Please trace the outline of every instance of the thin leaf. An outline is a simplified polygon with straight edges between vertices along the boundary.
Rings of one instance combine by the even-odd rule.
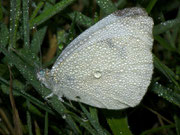
[[[63,0],[59,2],[52,7],[51,7],[47,9],[38,16],[35,18],[31,20],[30,21],[30,28],[32,28],[34,26],[39,26],[37,25],[41,24],[53,16],[61,11],[75,1],[76,0]]]
[[[156,35],[155,37],[154,35],[154,39],[159,42],[159,44],[165,48],[170,51],[176,51],[176,49],[171,46],[166,40],[159,35]]]
[[[150,0],[150,1],[146,9],[147,13],[149,14],[150,13],[152,9],[155,5],[157,1],[158,0]]]
[[[165,125],[157,128],[153,128],[149,130],[147,130],[140,134],[141,135],[148,135],[159,132],[160,131],[164,129],[168,129],[173,128],[176,126],[173,124],[169,125]]]
[[[180,28],[178,28],[178,27],[174,29],[172,34],[173,40],[173,41],[175,44],[177,37],[178,39],[178,35]],[[177,18],[180,18],[180,6],[178,10]]]
[[[10,75],[10,91],[9,96],[12,109],[13,118],[14,128],[14,132],[19,135],[23,135],[23,133],[21,121],[19,115],[18,109],[16,107],[15,99],[14,99],[12,91],[12,80],[13,82],[12,77],[12,73],[10,67],[11,66],[8,66],[10,74],[9,77]]]
[[[92,126],[90,124],[88,119],[81,118],[77,115],[71,112],[68,113],[74,118],[72,119],[74,119],[81,125],[79,126],[83,126],[89,133],[93,135],[97,135],[98,134],[96,130],[92,128]]]
[[[13,48],[13,47],[15,48],[16,46],[16,42],[17,32],[19,21],[20,14],[20,10],[21,0],[11,0],[10,3],[10,10],[11,8],[10,13],[10,28],[9,33],[10,35],[9,48]]]
[[[41,131],[39,126],[37,122],[38,121],[34,121],[35,129],[35,135],[41,135]]]
[[[176,128],[177,135],[180,135],[180,116],[179,115],[175,115],[174,117]]]
[[[25,86],[19,81],[17,80],[13,80],[13,96],[20,96],[20,95],[17,91],[16,93],[16,89],[14,92],[14,88],[19,89],[24,89]],[[1,86],[3,93],[5,93],[5,94],[9,95],[9,87],[7,85],[3,84]],[[0,78],[0,80],[1,80],[1,79]]]
[[[159,96],[162,97],[175,105],[178,105],[176,106],[180,107],[180,94],[175,92],[175,91],[172,90],[163,86],[156,82],[157,83],[154,83],[151,87],[151,91],[155,93]]]
[[[43,41],[47,30],[47,26],[45,26],[43,27],[38,30],[34,29],[36,31],[33,36],[31,44],[31,50],[34,54],[38,54],[38,52],[39,52]]]
[[[119,112],[113,112],[108,114],[114,114],[111,116],[106,117],[107,122],[109,125],[113,133],[113,135],[132,135],[131,131],[130,131],[127,119],[127,116],[122,113],[123,112],[117,111]]]
[[[119,10],[120,9],[124,7],[125,7],[126,3],[127,5],[127,0],[118,0],[116,4],[115,2],[116,8],[117,6]]]
[[[180,87],[177,81],[176,80],[176,76],[174,72],[160,61],[154,54],[153,56],[154,62],[154,66],[162,73],[168,78],[170,82],[173,82],[179,89]]]
[[[39,82],[36,77],[34,73],[31,68],[24,64],[24,62],[11,52],[8,52],[4,47],[3,49],[0,45],[0,52],[1,50],[4,54],[12,64],[16,66],[16,68],[20,71],[23,76],[28,82],[32,84],[32,85],[41,95],[44,98],[52,92],[50,90],[46,88],[41,85],[39,85]],[[57,112],[62,115],[65,114],[66,110],[66,109],[62,103],[58,100],[56,96],[54,96],[49,100],[48,101]],[[71,116],[67,115],[66,121],[72,128],[76,133],[80,132],[76,124],[72,119]]]
[[[42,109],[49,112],[49,113],[54,114],[49,106],[48,106],[42,102],[35,98],[30,95],[23,90],[20,90],[13,87],[13,92],[15,92],[19,95],[20,95],[31,102],[32,103]],[[4,82],[3,83],[3,85],[9,86],[9,82],[4,79],[0,77],[0,81]]]
[[[97,110],[96,108],[89,107],[90,113],[93,120],[94,118],[94,125],[96,125],[96,129],[99,133],[103,133],[105,134],[108,133],[106,134],[110,134],[106,131],[104,131],[106,130],[102,128],[99,122]],[[105,133],[103,132],[107,132]]]
[[[28,130],[29,135],[33,135],[32,131],[32,127],[31,116],[29,110],[30,109],[28,109],[27,110],[26,114],[27,118],[27,122]],[[28,108],[31,107],[30,106],[30,102],[28,100],[26,102]]]
[[[33,12],[30,18],[31,18],[31,20],[35,18],[40,10],[44,5],[44,2],[42,1],[40,1],[37,6],[35,10]]]
[[[44,131],[44,135],[48,135],[48,112],[46,112],[45,117],[45,124]]]
[[[30,49],[23,48],[21,49],[17,52],[16,50],[12,50],[20,57],[21,57],[21,58],[27,65],[27,67],[28,65],[30,69],[31,67],[33,71],[34,67],[36,67],[36,69],[39,68],[40,62],[38,57],[37,54],[33,53]]]
[[[117,9],[114,4],[113,4],[111,0],[96,0],[97,3],[102,10],[103,10],[106,15],[108,15],[117,10]]]
[[[29,100],[27,99],[29,102],[28,111],[33,114],[37,115],[39,117],[44,117],[44,115],[42,113],[40,108],[38,108],[32,104],[31,104]],[[22,106],[25,108],[27,108],[27,102],[24,102]],[[54,115],[53,112],[52,114]],[[48,106],[47,105],[47,107],[48,107]]]
[[[168,29],[165,33],[166,36],[170,46],[173,48],[175,48],[175,42],[173,40],[171,32],[170,32]],[[161,15],[161,20],[164,21],[165,21],[165,18],[163,13],[161,11],[160,17]]]
[[[43,41],[47,30],[47,26],[44,26],[37,30],[37,27],[34,26],[33,29],[35,31],[35,35],[34,33],[33,38],[31,42],[31,51],[35,54],[36,54],[40,51],[41,45]],[[46,3],[44,7],[44,8],[43,12],[47,10],[48,8],[52,8],[53,6],[48,3]],[[51,0],[48,2],[50,2],[54,4],[55,2],[55,0]],[[33,17],[30,19],[32,20],[35,18]]]
[[[84,106],[80,103],[80,106],[83,111],[86,115],[90,122],[93,127],[95,128],[99,135],[106,135],[106,134],[102,128],[101,127],[98,121],[97,120],[97,116],[94,116],[98,114],[94,114],[96,113],[94,111],[96,111],[91,109],[91,113],[93,111],[93,112],[91,115]]]
[[[76,20],[74,21],[80,25],[87,27],[89,27],[93,25],[94,23],[94,21],[90,18],[86,16],[79,12],[74,12],[67,15],[72,19],[70,20]]]
[[[2,111],[4,110],[0,108],[0,114],[1,118],[6,125],[8,130],[10,130],[7,132],[13,135],[15,135],[14,132],[13,126],[12,125],[9,119],[8,118],[8,117],[5,112],[6,111]]]
[[[29,44],[30,40],[29,37],[30,39],[29,30],[29,0],[24,0],[22,1],[23,7],[23,24],[24,38],[24,46],[25,48],[29,48]]]
[[[6,47],[7,43],[8,45],[9,36],[9,32],[7,26],[5,24],[1,23],[0,26],[0,46]]]
[[[169,20],[161,23],[155,26],[154,25],[153,31],[153,35],[157,35],[167,31],[168,30],[169,30],[174,27],[178,27],[180,24],[180,18],[177,18],[173,20]]]
[[[0,21],[4,20],[3,19],[3,13],[2,8],[2,4],[1,3],[3,2],[0,2]]]

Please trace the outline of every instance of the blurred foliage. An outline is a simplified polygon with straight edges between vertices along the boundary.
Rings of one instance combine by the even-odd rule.
[[[165,1],[161,0],[77,0],[61,0],[57,1],[53,0],[35,0],[31,1],[27,0],[1,0],[0,5],[0,135],[10,134],[14,135],[27,134],[32,135],[65,134],[70,135],[74,134],[87,135],[108,135],[112,134],[117,135],[180,135],[180,56],[180,0]],[[47,100],[44,98],[52,92],[43,86],[36,78],[37,71],[45,67],[50,67],[55,61],[57,57],[68,44],[83,31],[94,24],[99,20],[111,13],[119,9],[137,6],[145,8],[148,13],[154,20],[155,25],[153,31],[153,35],[155,40],[153,49],[154,63],[155,68],[151,84],[142,102],[136,107],[118,111],[94,108],[87,105],[66,101],[62,103],[54,96]]]

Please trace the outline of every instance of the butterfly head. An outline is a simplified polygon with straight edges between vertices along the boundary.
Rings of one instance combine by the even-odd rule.
[[[51,88],[50,81],[49,83],[50,74],[49,69],[41,69],[37,74],[37,76],[38,80],[42,82],[47,88]]]

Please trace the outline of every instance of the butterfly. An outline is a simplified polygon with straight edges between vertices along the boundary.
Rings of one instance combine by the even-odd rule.
[[[152,48],[153,44],[152,28],[154,24],[152,18],[148,16],[148,15],[144,9],[137,7],[127,8],[115,12],[107,16],[85,31],[72,41],[62,52],[53,65],[51,70],[45,69],[37,73],[37,78],[48,88],[52,90],[52,94],[57,95],[61,100],[63,96],[70,100],[81,102],[98,108],[115,109],[124,109],[129,107],[133,107],[139,104],[146,92],[151,80],[153,72]]]

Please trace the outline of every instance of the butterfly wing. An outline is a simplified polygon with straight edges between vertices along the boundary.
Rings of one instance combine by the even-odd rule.
[[[152,30],[153,22],[151,18],[147,16],[146,12],[140,8],[130,8],[116,12],[108,16],[87,30],[74,40],[63,52],[59,57],[51,70],[51,74],[54,79],[54,85],[53,92],[59,96],[63,95],[68,99],[85,103],[99,108],[116,109],[121,109],[136,106],[140,102],[144,95],[150,82],[153,70],[152,57],[151,50],[153,41],[152,36]]]

